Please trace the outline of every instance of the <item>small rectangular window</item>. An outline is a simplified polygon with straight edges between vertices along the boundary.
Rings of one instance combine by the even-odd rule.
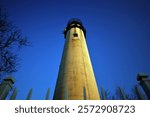
[[[78,34],[76,33],[73,34],[74,37],[78,37]]]

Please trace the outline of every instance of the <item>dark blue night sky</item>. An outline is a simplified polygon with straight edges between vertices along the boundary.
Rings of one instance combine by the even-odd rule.
[[[0,7],[7,11],[9,15],[9,19],[18,27],[22,30],[23,35],[26,35],[32,43],[32,47],[26,47],[21,51],[19,56],[21,60],[20,62],[19,71],[12,75],[17,79],[15,85],[19,90],[18,94],[17,99],[25,99],[28,92],[30,88],[33,88],[33,94],[32,99],[44,99],[47,89],[50,88],[51,92],[50,98],[51,100],[53,95],[55,84],[57,79],[58,71],[63,49],[64,43],[64,38],[63,31],[67,24],[67,21],[71,18],[77,18],[81,19],[87,31],[87,43],[95,75],[99,89],[103,86],[104,88],[109,90],[110,92],[114,93],[116,88],[119,86],[123,87],[128,94],[133,87],[133,86],[137,84],[136,77],[137,73],[142,72],[146,73],[150,75],[150,6],[150,0],[52,0],[0,0]]]

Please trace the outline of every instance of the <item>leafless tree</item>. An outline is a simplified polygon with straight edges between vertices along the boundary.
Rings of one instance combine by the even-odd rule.
[[[24,46],[30,45],[29,44],[29,43],[26,37],[23,37],[20,30],[14,25],[13,24],[13,23],[8,20],[8,17],[6,13],[4,13],[0,8],[0,76],[4,74],[12,73],[17,71],[18,61],[18,50],[22,48]]]

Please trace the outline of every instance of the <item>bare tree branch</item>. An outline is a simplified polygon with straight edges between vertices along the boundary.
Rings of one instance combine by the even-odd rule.
[[[9,21],[6,14],[0,9],[0,75],[6,73],[12,73],[17,71],[18,60],[16,59],[18,58],[17,53],[17,49],[19,49],[25,46],[31,45],[30,44],[27,39],[27,38],[22,36],[21,31]]]

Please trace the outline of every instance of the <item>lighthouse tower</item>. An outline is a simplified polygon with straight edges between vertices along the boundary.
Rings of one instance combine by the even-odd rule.
[[[92,66],[89,54],[87,47],[85,38],[86,36],[86,31],[82,24],[82,22],[78,19],[72,19],[68,22],[67,26],[64,31],[65,43],[62,57],[57,81],[53,99],[56,100],[99,100],[100,98],[96,82]]]

